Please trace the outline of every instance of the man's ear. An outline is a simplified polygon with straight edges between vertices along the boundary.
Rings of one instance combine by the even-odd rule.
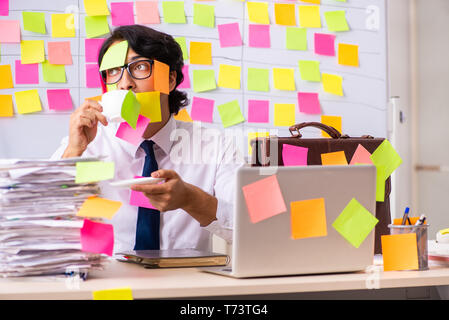
[[[169,90],[170,92],[174,90],[176,86],[176,84],[177,72],[175,71],[171,71],[169,77]]]

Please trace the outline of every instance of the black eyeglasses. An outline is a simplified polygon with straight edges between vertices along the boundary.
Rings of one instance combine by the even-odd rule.
[[[134,61],[124,65],[124,66],[112,68],[101,71],[102,81],[107,85],[111,85],[116,83],[120,81],[123,75],[124,69],[126,69],[129,75],[134,79],[138,80],[142,80],[148,78],[152,75],[152,72],[154,61],[149,59],[141,60]]]

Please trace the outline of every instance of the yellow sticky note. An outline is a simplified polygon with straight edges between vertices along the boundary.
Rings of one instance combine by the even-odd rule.
[[[0,95],[0,117],[12,117],[13,115],[13,104],[12,95]]]
[[[377,165],[376,168],[376,202],[384,202],[385,200],[385,186],[386,182],[385,175],[385,166],[383,165]]]
[[[12,78],[11,65],[7,64],[9,65],[0,65],[0,89],[6,89],[13,88],[13,82]]]
[[[18,113],[23,114],[37,112],[42,110],[42,107],[39,95],[37,89],[34,89],[30,90],[15,92],[14,94]]]
[[[76,215],[77,216],[94,218],[95,217],[102,218],[111,219],[120,208],[123,204],[120,202],[94,196],[86,199],[80,208]]]
[[[190,42],[190,63],[193,64],[212,65],[212,46],[210,42]]]
[[[291,126],[295,124],[295,104],[285,104],[275,103],[274,106],[274,125],[277,126]]]
[[[339,152],[335,152],[325,153],[321,154],[322,165],[348,165],[348,163],[344,151],[337,151]]]
[[[89,16],[105,16],[110,15],[110,13],[108,9],[106,0],[84,0],[84,5],[86,13]]]
[[[219,87],[235,89],[240,89],[241,77],[241,67],[239,66],[228,65],[220,64],[219,69],[218,85]]]
[[[338,63],[342,65],[358,67],[359,65],[359,46],[355,45],[339,43],[338,48]]]
[[[93,300],[133,300],[133,297],[131,288],[127,287],[123,288],[118,288],[103,290],[92,291],[93,298]]]
[[[344,79],[340,76],[331,74],[322,73],[322,78],[323,88],[325,92],[336,95],[343,96],[343,88],[342,84]]]
[[[256,138],[259,137],[269,137],[269,132],[248,132],[248,155],[250,156],[252,155],[252,151],[251,140]]]
[[[141,106],[140,113],[143,116],[149,118],[151,123],[158,122],[162,121],[161,110],[160,95],[160,91],[155,91],[151,92],[144,92],[136,93],[136,97]]]
[[[247,8],[249,21],[253,23],[264,24],[270,24],[268,10],[268,3],[264,2],[247,2]]]
[[[383,235],[381,237],[382,252],[384,271],[414,270],[419,269],[418,258],[418,254],[416,233],[404,233],[406,234]]]
[[[311,6],[301,5],[297,7],[299,7],[299,25],[304,28],[321,28],[320,6],[309,5]]]
[[[327,236],[326,214],[324,197],[315,199],[291,202],[290,204],[291,212],[291,233],[292,239],[300,239],[314,237],[322,237]]]
[[[289,26],[296,26],[295,4],[287,4],[275,3],[274,6],[275,14],[275,18],[276,24],[280,25]]]
[[[186,122],[193,122],[192,118],[190,116],[185,108],[184,108],[180,110],[179,110],[178,114],[174,115],[174,119],[179,121]]]
[[[303,2],[316,4],[320,4],[320,1],[322,0],[300,0]]]
[[[57,38],[74,37],[76,36],[74,20],[74,14],[52,14],[51,17],[52,32],[52,36],[53,38]]]
[[[339,116],[332,116],[322,115],[321,118],[321,123],[332,127],[336,129],[341,133],[342,133],[342,118]],[[330,137],[328,134],[323,131],[322,134],[323,137]]]
[[[28,64],[39,63],[44,62],[45,58],[45,53],[44,40],[22,40],[20,46],[21,44],[21,63],[24,64]]]
[[[279,90],[295,91],[296,90],[294,74],[294,69],[290,68],[273,68],[273,73],[274,87]]]

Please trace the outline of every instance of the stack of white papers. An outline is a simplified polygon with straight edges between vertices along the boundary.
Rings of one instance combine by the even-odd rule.
[[[98,161],[99,159],[74,158],[54,161],[48,160],[0,160],[0,277],[6,277],[72,274],[77,271],[84,279],[90,269],[101,269],[108,259],[107,255],[82,251],[80,230],[83,226],[84,218],[75,216],[79,209],[87,198],[100,194],[100,189],[97,183],[75,183],[76,171],[76,162],[83,161]]]

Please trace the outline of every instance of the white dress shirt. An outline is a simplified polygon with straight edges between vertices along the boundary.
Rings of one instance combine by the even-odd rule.
[[[160,225],[160,249],[194,248],[202,250],[212,250],[212,233],[231,243],[232,239],[235,175],[238,168],[244,164],[244,160],[232,139],[227,139],[222,132],[216,129],[206,129],[195,123],[177,121],[172,116],[167,124],[156,133],[150,140],[155,141],[154,150],[159,169],[167,169],[176,171],[183,181],[195,185],[218,199],[217,219],[207,226],[203,227],[187,213],[181,209],[161,212]],[[99,123],[97,136],[88,146],[82,156],[107,156],[102,161],[113,161],[115,165],[115,176],[113,180],[120,180],[129,179],[142,175],[145,158],[145,153],[143,149],[115,136],[119,123],[110,123],[105,127]],[[101,197],[122,202],[122,206],[110,221],[105,218],[105,223],[111,223],[114,228],[114,253],[133,249],[135,242],[136,228],[138,207],[129,204],[131,189],[119,189],[108,186],[109,181],[99,182],[102,192]],[[68,137],[65,137],[57,151],[53,154],[52,159],[61,158],[68,143]]]

